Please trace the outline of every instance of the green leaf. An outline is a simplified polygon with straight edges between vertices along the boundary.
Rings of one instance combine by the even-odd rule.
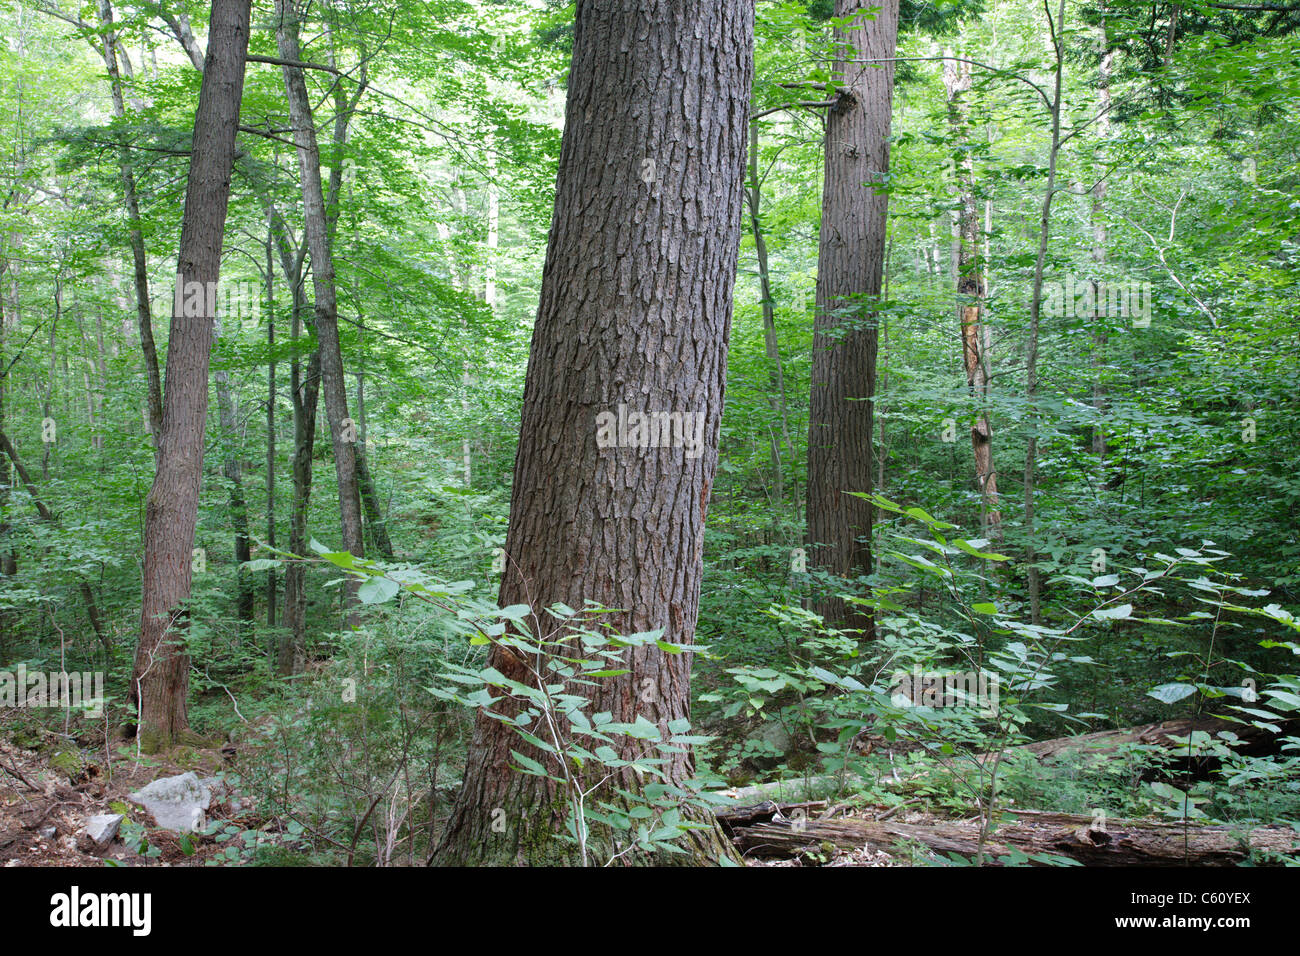
[[[1148,695],[1168,704],[1176,702],[1196,692],[1196,686],[1192,684],[1174,683],[1167,683],[1148,691]]]
[[[377,604],[389,601],[399,593],[400,585],[396,582],[384,577],[369,577],[362,583],[357,593],[358,599],[364,604]]]
[[[1126,603],[1121,605],[1105,608],[1099,608],[1092,611],[1092,616],[1099,620],[1113,620],[1126,619],[1132,614],[1133,608],[1131,604]]]

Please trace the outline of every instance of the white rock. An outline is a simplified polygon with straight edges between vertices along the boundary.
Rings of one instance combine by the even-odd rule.
[[[156,780],[128,797],[131,802],[142,807],[153,816],[159,827],[179,832],[186,832],[202,829],[205,825],[205,812],[211,804],[212,794],[210,788],[192,772]]]
[[[101,849],[111,843],[116,836],[123,818],[122,814],[102,814],[93,816],[88,820],[85,829],[86,835]]]

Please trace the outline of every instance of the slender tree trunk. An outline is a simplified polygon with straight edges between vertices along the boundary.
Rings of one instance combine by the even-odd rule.
[[[305,232],[312,263],[315,319],[323,391],[332,440],[339,495],[341,525],[344,547],[356,557],[364,554],[360,498],[355,455],[355,425],[349,416],[340,343],[331,238],[321,174],[320,157],[312,112],[302,68],[285,65],[283,71],[302,187]],[[290,0],[276,0],[276,37],[280,55],[284,60],[299,61],[298,15]],[[355,607],[358,582],[351,578],[347,585],[348,607]]]
[[[290,339],[292,349],[290,367],[290,394],[293,410],[293,447],[291,467],[293,490],[290,518],[289,552],[296,555],[304,555],[308,545],[307,526],[312,484],[312,469],[320,380],[319,350],[313,350],[304,376],[298,349],[306,310],[301,254],[296,254],[290,243],[286,226],[271,210],[281,266],[292,297]],[[290,562],[285,570],[283,627],[276,655],[277,672],[285,676],[300,673],[305,662],[306,644],[306,619],[305,566],[299,562]]]
[[[979,406],[971,431],[976,485],[980,492],[981,527],[985,535],[997,541],[1002,536],[996,473],[993,460],[991,423],[987,409],[990,362],[986,347],[987,337],[982,315],[985,292],[980,247],[980,211],[975,192],[974,167],[970,152],[968,109],[963,97],[971,89],[971,67],[969,62],[944,61],[944,82],[947,93],[949,123],[955,146],[964,156],[955,168],[959,205],[955,217],[956,287],[964,369],[970,394]]]
[[[267,432],[265,485],[267,502],[266,511],[266,542],[269,548],[276,548],[275,472],[277,463],[276,444],[277,420],[277,403],[275,341],[274,260],[273,255],[274,239],[269,215],[265,251],[265,272],[267,311],[267,348],[268,354],[266,428]],[[267,570],[266,587],[267,626],[270,630],[276,626],[277,580],[276,571],[273,566]]]
[[[369,456],[366,435],[366,422],[364,398],[364,371],[356,373],[357,389],[357,415],[358,435],[356,445],[357,464],[362,502],[368,539],[379,556],[391,560],[394,554],[382,508],[369,466]]]
[[[1044,271],[1049,240],[1051,208],[1054,197],[1057,162],[1061,143],[1061,105],[1064,63],[1062,33],[1064,25],[1065,0],[1060,0],[1057,19],[1053,24],[1048,0],[1044,0],[1055,57],[1054,90],[1050,106],[1052,134],[1049,154],[1048,175],[1041,209],[1039,243],[1032,289],[1026,370],[1026,397],[1029,413],[1029,432],[1024,473],[1027,584],[1030,602],[1031,624],[1041,624],[1041,586],[1035,539],[1035,496],[1038,443],[1038,415],[1037,410],[1039,329]]]
[[[789,428],[787,399],[783,365],[775,321],[774,298],[771,286],[767,249],[761,222],[761,183],[759,177],[759,128],[757,120],[751,120],[749,130],[749,182],[746,197],[758,268],[766,355],[768,360],[769,378],[768,399],[774,413],[780,418],[781,435],[769,435],[774,479],[774,496],[778,509],[783,509],[785,500],[784,483],[783,449],[793,449]],[[800,494],[797,479],[792,479],[796,521],[801,520]]]
[[[250,627],[253,619],[255,595],[252,580],[241,566],[251,559],[248,512],[244,490],[240,456],[241,444],[238,437],[237,409],[229,385],[229,372],[220,367],[214,374],[224,454],[222,472],[229,485],[230,513],[234,537],[234,559],[236,563],[237,587],[236,615],[242,630]]]
[[[162,386],[153,331],[146,256],[132,156],[129,147],[123,145],[119,152],[119,163],[127,214],[130,222],[128,237],[132,252],[138,324],[146,372],[149,424],[154,441],[155,461],[157,465],[162,418]],[[119,69],[117,35],[113,28],[113,14],[110,0],[99,0],[99,13],[102,32],[102,49],[98,50],[105,63],[109,75],[114,117],[120,121],[125,117],[125,102]]]
[[[588,599],[619,610],[600,619],[618,635],[664,628],[663,640],[691,645],[697,617],[705,517],[715,469],[740,226],[752,57],[753,7],[747,0],[643,0],[635,5],[579,0],[554,215],[526,381],[500,604],[528,604],[548,631],[557,624],[544,609],[560,601],[580,609]],[[576,852],[553,837],[563,825],[554,784],[543,778],[511,772],[512,749],[528,749],[510,726],[479,712],[460,794],[437,858],[442,864],[537,863],[578,859]],[[667,654],[652,645],[626,649],[623,674],[580,689],[594,712],[608,712],[615,721],[649,720],[662,730],[689,713],[690,654]],[[688,447],[601,447],[596,417],[622,404],[635,411],[697,413],[699,445]],[[731,852],[716,826],[699,832],[685,862]],[[671,783],[692,775],[693,757],[685,747],[659,768]],[[489,660],[508,677],[529,679],[520,659],[496,646]],[[637,774],[615,769],[609,785],[640,792]],[[614,846],[594,836],[590,860],[604,863]],[[638,750],[636,741],[613,739],[621,757]]]
[[[306,552],[308,544],[307,526],[312,480],[312,466],[320,385],[320,352],[316,349],[309,360],[304,377],[299,375],[296,358],[292,374],[294,395],[294,452],[292,470],[294,485],[294,499],[291,513],[289,551],[299,556]],[[286,570],[285,581],[284,631],[277,657],[277,672],[286,676],[300,673],[305,665],[306,645],[306,611],[305,566],[299,562],[291,562]]]
[[[10,507],[10,490],[12,483],[10,461],[0,457],[0,577],[11,580],[17,573],[17,558],[11,542]],[[0,609],[0,663],[8,663],[7,651],[10,631],[15,617],[15,608]],[[6,395],[10,378],[7,374],[0,377],[0,434],[6,426]],[[7,322],[4,312],[3,295],[0,293],[0,368],[4,368],[4,345]],[[8,272],[9,262],[0,262],[0,279]],[[14,289],[14,300],[18,300],[19,289],[15,276]]]
[[[1108,330],[1102,302],[1103,298],[1100,286],[1100,271],[1106,262],[1107,228],[1105,217],[1107,190],[1106,178],[1103,172],[1100,144],[1095,169],[1096,180],[1091,192],[1090,216],[1093,240],[1091,252],[1091,259],[1098,274],[1093,277],[1093,300],[1095,307],[1093,317],[1092,382],[1092,403],[1099,420],[1092,432],[1091,441],[1092,451],[1103,465],[1108,453],[1106,432],[1100,420],[1107,407],[1106,386],[1103,377],[1106,350],[1108,343]],[[1102,55],[1099,67],[1099,115],[1097,130],[1099,144],[1104,143],[1109,135],[1109,112],[1111,107],[1110,72],[1114,53],[1108,50]],[[1101,29],[1101,37],[1105,43],[1105,30]]]
[[[53,421],[53,400],[57,379],[57,332],[62,316],[62,282],[60,274],[54,276],[54,314],[52,318],[48,342],[49,366],[48,378],[43,397],[43,425],[46,420]],[[48,482],[50,459],[55,441],[43,440],[41,467],[42,482]],[[57,440],[57,431],[53,437]]]
[[[192,554],[203,462],[209,367],[214,316],[207,314],[206,294],[201,316],[172,313],[157,472],[146,502],[141,629],[131,684],[131,698],[137,707],[141,751],[150,752],[169,747],[188,732],[187,705],[189,659],[182,625],[192,582]],[[228,203],[249,33],[250,0],[213,0],[208,48],[196,115],[178,261],[178,283],[198,283],[201,290],[215,289],[220,276],[221,253]]]
[[[835,0],[836,20],[857,18],[835,30],[837,49],[833,75],[841,85],[826,121],[823,209],[819,243],[817,297],[811,384],[807,507],[810,566],[842,580],[871,574],[872,504],[851,494],[872,491],[872,440],[877,351],[876,301],[880,293],[886,241],[887,195],[872,187],[885,183],[889,168],[889,141],[899,0],[884,0],[873,20],[866,17],[867,7],[854,0]],[[822,583],[823,594],[813,599],[813,607],[829,624],[860,630],[864,639],[874,636],[872,616],[839,596],[850,585]]]

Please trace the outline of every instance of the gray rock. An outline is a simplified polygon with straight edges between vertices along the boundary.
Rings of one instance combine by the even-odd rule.
[[[789,733],[779,721],[766,721],[753,731],[747,735],[746,740],[760,742],[784,754],[790,750],[794,742]]]
[[[124,818],[121,814],[103,814],[90,817],[85,828],[85,833],[96,846],[102,849],[108,846],[117,835],[120,824]]]
[[[57,829],[52,826],[48,827],[44,827],[38,831],[40,836],[47,841],[54,840],[57,834]]]
[[[211,805],[212,793],[206,782],[201,780],[192,772],[156,780],[129,796],[129,801],[141,807],[151,814],[159,827],[179,832],[188,832],[204,828],[206,821],[205,812]]]

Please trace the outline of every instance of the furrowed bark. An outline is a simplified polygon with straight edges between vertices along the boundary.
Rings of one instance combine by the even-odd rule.
[[[175,308],[171,322],[157,472],[146,501],[141,630],[129,693],[137,710],[141,751],[163,750],[189,735],[187,712],[189,656],[184,644],[184,609],[191,592],[193,548],[203,462],[209,367],[214,319],[205,293],[200,315],[187,315]],[[178,260],[178,283],[214,291],[218,282],[248,44],[250,7],[248,0],[213,0],[209,41],[196,116]]]

